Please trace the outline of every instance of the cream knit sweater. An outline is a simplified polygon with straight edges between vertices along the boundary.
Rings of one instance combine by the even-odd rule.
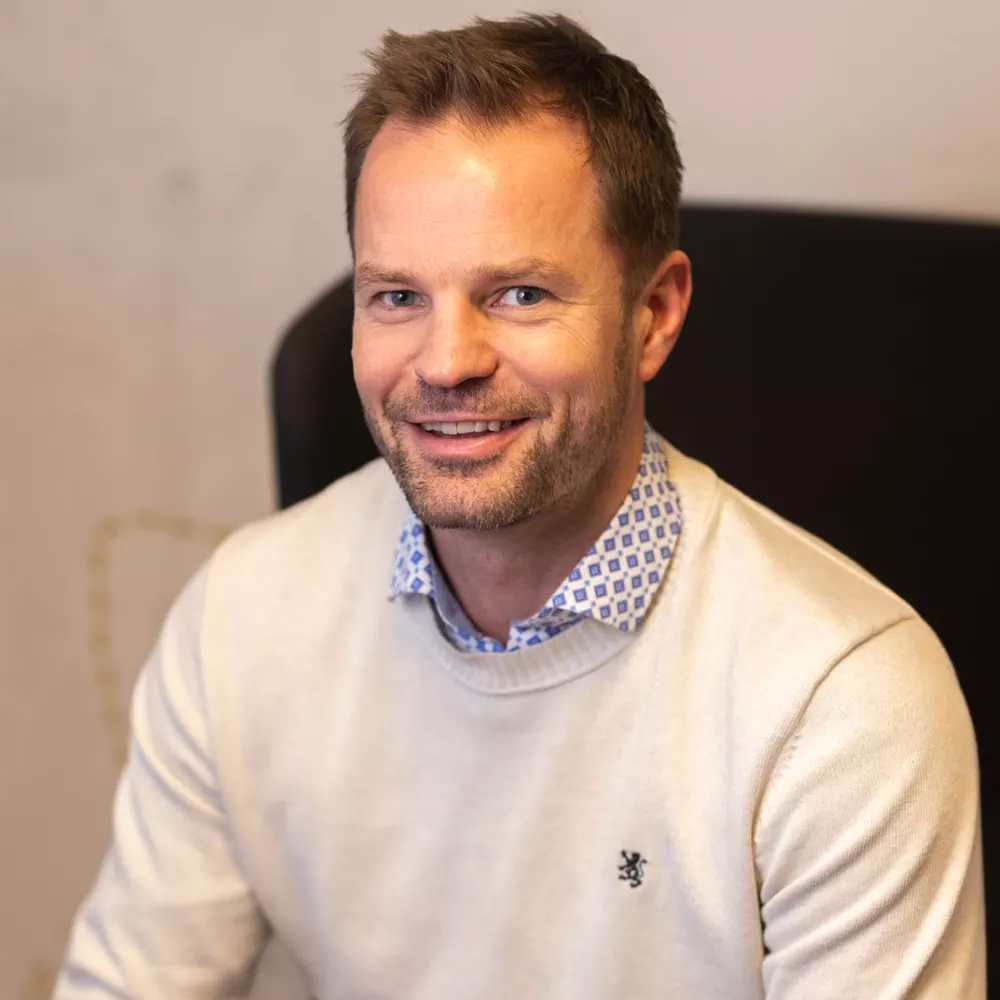
[[[301,964],[316,998],[361,1000],[983,1000],[984,927],[976,752],[967,711],[946,654],[912,609],[835,551],[752,502],[668,446],[669,469],[682,500],[686,526],[649,620],[635,637],[589,621],[538,647],[511,654],[462,654],[442,639],[426,598],[386,599],[393,552],[406,505],[383,463],[373,463],[313,500],[232,536],[180,596],[135,690],[132,751],[115,800],[115,840],[92,893],[77,916],[57,999],[193,1000],[230,996],[241,987],[268,933],[277,933]]]

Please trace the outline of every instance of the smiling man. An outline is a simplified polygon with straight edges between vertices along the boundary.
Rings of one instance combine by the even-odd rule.
[[[135,692],[132,749],[116,800],[114,845],[78,917],[56,998],[228,997],[246,981],[267,934],[278,934],[299,962],[314,997],[758,1000],[984,1000],[983,900],[975,744],[965,705],[944,650],[913,610],[844,557],[739,494],[644,423],[644,386],[663,367],[681,329],[691,293],[691,265],[678,246],[679,157],[661,101],[641,74],[564,17],[529,17],[416,36],[386,35],[346,126],[348,226],[355,260],[354,374],[370,428],[384,458],[288,512],[235,534],[179,597]]]
[[[664,454],[652,432],[644,442],[642,384],[658,371],[679,333],[690,294],[690,262],[675,248],[679,163],[662,109],[659,134],[646,137],[663,148],[651,165],[634,162],[617,197],[657,176],[662,189],[650,209],[663,211],[655,253],[615,252],[606,235],[601,181],[589,164],[588,136],[579,121],[557,113],[525,93],[518,118],[476,131],[465,108],[445,109],[431,121],[415,119],[408,107],[382,124],[367,149],[354,198],[354,243],[356,260],[355,375],[371,431],[413,510],[409,547],[423,553],[424,528],[436,531],[421,581],[428,593],[450,589],[460,603],[444,621],[455,625],[460,643],[486,649],[512,649],[592,614],[594,593],[557,604],[558,586],[606,528],[634,483],[644,445],[653,463]],[[645,544],[662,573],[671,519],[664,503],[647,515],[660,536]],[[617,624],[638,625],[634,595],[605,590],[603,604]],[[671,495],[669,480],[648,471],[644,483],[659,501]],[[641,304],[625,294],[627,260],[629,284],[643,284]],[[359,131],[371,96],[354,115]],[[434,580],[437,562],[449,580]]]

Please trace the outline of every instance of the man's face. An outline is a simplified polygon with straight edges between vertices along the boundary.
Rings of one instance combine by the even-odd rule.
[[[641,397],[636,391],[632,339],[623,326],[620,265],[601,232],[601,205],[581,129],[552,115],[475,135],[453,119],[429,127],[390,122],[379,131],[368,152],[358,187],[355,230],[356,298],[353,352],[355,378],[372,434],[418,517],[430,526],[490,530],[520,523],[545,510],[585,503],[619,459],[624,430],[641,426]]]

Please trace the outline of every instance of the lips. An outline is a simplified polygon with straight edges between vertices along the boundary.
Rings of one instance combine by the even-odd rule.
[[[529,419],[516,420],[456,421],[429,421],[407,422],[402,425],[415,444],[427,457],[443,460],[467,460],[495,458],[521,434]]]

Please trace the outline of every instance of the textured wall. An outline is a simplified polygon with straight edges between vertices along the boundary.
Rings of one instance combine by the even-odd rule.
[[[523,5],[436,0],[420,7],[397,0],[369,9],[309,0],[218,0],[210,4],[0,0],[0,582],[0,998],[40,998],[63,949],[68,923],[107,842],[110,800],[122,754],[128,692],[172,595],[227,527],[267,512],[273,503],[264,373],[279,327],[348,260],[342,229],[338,121],[348,106],[347,75],[361,67],[359,52],[384,27],[450,26],[476,13],[506,14]],[[849,205],[1000,217],[1000,9],[993,0],[957,0],[946,11],[929,0],[817,5],[780,0],[672,5],[591,0],[567,7],[654,78],[677,121],[693,197]],[[280,985],[260,992],[293,1000]]]

